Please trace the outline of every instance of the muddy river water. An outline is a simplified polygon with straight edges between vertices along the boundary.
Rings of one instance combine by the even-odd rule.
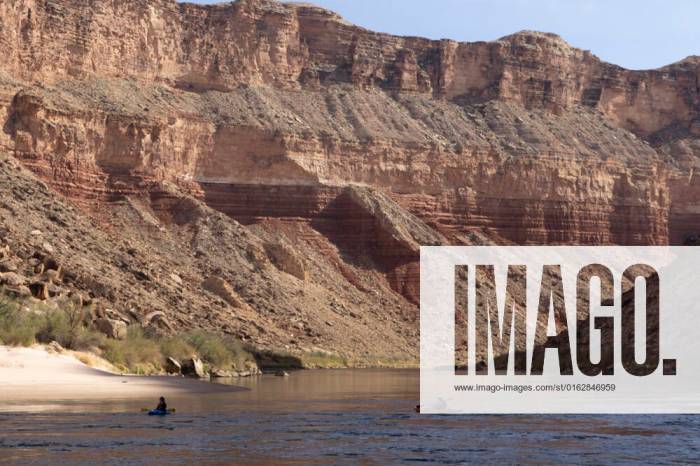
[[[167,400],[178,412],[168,417],[149,417],[139,410],[155,405],[158,394],[147,400],[111,400],[99,403],[71,400],[15,407],[13,411],[0,413],[0,462],[17,464],[359,464],[427,463],[432,464],[481,463],[488,462],[554,464],[589,463],[692,463],[700,459],[700,416],[659,415],[639,416],[432,416],[416,414],[413,410],[418,401],[418,372],[413,370],[296,371],[289,377],[266,376],[230,382],[246,389]]]

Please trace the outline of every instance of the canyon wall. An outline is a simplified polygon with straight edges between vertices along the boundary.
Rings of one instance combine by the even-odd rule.
[[[689,125],[697,118],[700,58],[693,57],[657,70],[631,71],[601,61],[589,52],[575,49],[554,34],[523,32],[492,42],[466,43],[399,37],[376,33],[351,25],[332,12],[308,5],[283,4],[270,0],[240,0],[234,3],[205,6],[179,3],[169,0],[129,0],[84,2],[75,0],[12,0],[0,6],[1,41],[6,57],[2,68],[20,79],[47,82],[96,76],[143,79],[193,91],[234,89],[242,84],[271,86],[284,89],[315,89],[346,82],[365,89],[376,88],[427,95],[461,103],[498,99],[516,102],[528,108],[544,108],[560,112],[580,104],[595,107],[619,125],[646,136],[677,122]]]
[[[340,278],[361,292],[369,292],[362,273],[370,272],[400,297],[407,321],[414,319],[418,293],[418,246],[424,244],[681,244],[700,236],[700,185],[694,172],[700,153],[700,58],[693,57],[657,70],[633,71],[603,62],[589,52],[573,48],[556,35],[525,31],[492,42],[458,43],[375,33],[350,24],[331,12],[313,6],[254,0],[207,6],[177,3],[173,0],[11,0],[0,3],[0,41],[6,58],[0,65],[0,150],[10,153],[101,224],[113,226],[127,198],[143,199],[157,215],[172,218],[171,204],[162,202],[165,184],[251,228],[317,246]]]

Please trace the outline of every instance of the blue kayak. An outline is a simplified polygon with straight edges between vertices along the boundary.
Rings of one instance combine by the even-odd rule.
[[[149,417],[150,416],[163,416],[173,414],[169,411],[157,410],[152,410],[148,412]]]

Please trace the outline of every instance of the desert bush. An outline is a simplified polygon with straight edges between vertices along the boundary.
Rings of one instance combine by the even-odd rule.
[[[98,348],[102,357],[123,371],[138,374],[149,374],[162,372],[166,358],[171,357],[180,360],[196,355],[202,359],[207,366],[220,368],[243,367],[247,360],[255,360],[250,351],[241,345],[239,341],[233,338],[198,330],[164,338],[148,334],[139,326],[133,325],[128,328],[127,337],[123,340],[113,340],[91,328],[87,318],[88,310],[69,301],[57,309],[47,309],[9,297],[0,292],[0,344],[16,346],[29,346],[37,342],[46,344],[55,341],[65,348],[78,351],[88,351]],[[35,306],[31,309],[22,309],[23,306]]]
[[[128,330],[126,340],[117,340],[105,339],[100,347],[103,352],[103,357],[116,366],[133,373],[140,374],[148,374],[158,372],[162,369],[163,361],[163,357],[158,342],[144,335],[143,331],[140,327],[131,325]]]
[[[207,364],[218,367],[232,366],[235,362],[235,353],[231,350],[220,336],[201,330],[188,332],[184,335],[185,341],[194,348],[197,355]]]
[[[303,367],[308,368],[343,368],[348,367],[348,363],[347,359],[341,356],[327,353],[325,352],[313,351],[315,352],[308,352],[303,354],[301,358]]]
[[[101,347],[107,339],[107,337],[96,331],[86,327],[80,327],[72,334],[69,348],[78,351],[86,351]]]
[[[51,311],[42,316],[41,321],[36,330],[36,337],[39,342],[44,343],[49,343],[52,341],[56,341],[64,347],[68,347],[71,339],[70,331],[68,321],[65,314],[62,311],[59,310],[55,311]]]
[[[0,343],[12,346],[29,346],[35,343],[35,337],[37,322],[37,318],[29,312],[21,310],[19,302],[7,296],[0,296]]]
[[[188,332],[184,336],[185,340],[195,349],[196,353],[207,365],[220,368],[228,368],[232,367],[241,368],[245,366],[246,361],[255,361],[253,354],[238,340],[229,336],[212,333],[202,330]]]
[[[11,346],[21,346],[25,347],[30,346],[35,343],[34,330],[31,326],[24,324],[3,331],[0,335],[0,340],[3,344]]]
[[[195,348],[191,345],[181,336],[175,336],[162,339],[160,342],[160,348],[164,358],[171,357],[179,361],[192,356],[192,355],[197,354]]]
[[[46,312],[39,321],[39,325],[36,330],[36,340],[42,343],[48,343],[55,341],[66,348],[78,351],[82,351],[101,346],[105,338],[102,334],[88,327],[86,321],[86,314],[84,309],[70,303],[59,309]]]

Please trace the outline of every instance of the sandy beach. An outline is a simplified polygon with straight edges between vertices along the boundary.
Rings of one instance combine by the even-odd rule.
[[[67,351],[58,353],[41,346],[22,348],[0,346],[0,411],[8,409],[14,403],[48,402],[66,400],[77,400],[86,401],[95,400],[148,399],[158,395],[178,397],[186,394],[209,393],[236,390],[236,388],[212,384],[207,382],[179,377],[124,376],[87,366],[75,357],[73,353]]]

